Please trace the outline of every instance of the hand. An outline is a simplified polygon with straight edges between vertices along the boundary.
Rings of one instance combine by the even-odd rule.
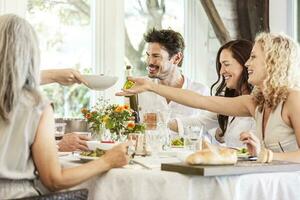
[[[67,69],[61,69],[43,70],[42,73],[41,79],[42,84],[44,84],[56,82],[62,85],[68,86],[76,83],[80,84],[83,83],[86,85],[87,85],[87,83],[83,78],[78,70],[74,70],[74,69],[69,68]]]
[[[244,145],[245,144],[246,144],[248,151],[251,156],[258,156],[261,150],[261,144],[259,138],[258,138],[251,132],[242,132],[240,135],[240,141],[242,141]]]
[[[217,128],[215,132],[215,139],[220,143],[225,143],[223,131],[222,132],[221,128]]]
[[[167,124],[168,128],[173,131],[176,132],[178,132],[178,124],[176,119],[174,119],[170,120]]]
[[[120,92],[116,93],[116,96],[129,96],[140,93],[151,90],[151,87],[152,89],[154,83],[144,78],[138,78],[128,77],[128,80],[133,81],[135,83],[133,87],[129,89],[122,89],[123,92]]]
[[[70,151],[74,151],[79,150],[83,151],[87,151],[90,149],[88,149],[86,141],[90,140],[90,138],[84,135],[79,135],[75,133],[68,133],[63,136],[63,137],[59,142],[57,145],[59,146],[59,151],[66,151],[64,152]]]
[[[127,153],[128,148],[129,144],[130,143],[124,143],[120,144],[107,151],[106,152],[102,157],[106,163],[110,165],[111,168],[116,168],[121,167],[127,164],[128,164],[129,160],[129,156]]]

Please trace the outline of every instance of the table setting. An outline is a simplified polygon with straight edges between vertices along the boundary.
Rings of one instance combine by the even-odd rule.
[[[111,104],[102,97],[92,109],[84,108],[81,111],[89,130],[79,131],[91,135],[92,140],[86,142],[90,151],[60,152],[58,154],[61,165],[65,168],[77,166],[95,159],[99,159],[106,151],[123,142],[130,141],[131,145],[128,149],[128,153],[131,157],[129,164],[120,168],[112,169],[106,173],[88,180],[72,189],[89,188],[89,199],[143,199],[147,200],[158,199],[168,199],[172,200],[181,199],[197,200],[202,199],[282,199],[294,199],[300,196],[300,192],[297,186],[300,182],[300,164],[275,161],[268,163],[262,163],[251,157],[245,149],[233,147],[219,147],[209,144],[206,140],[203,133],[203,127],[188,127],[182,137],[172,135],[167,126],[170,114],[166,110],[149,110],[139,113],[141,121],[136,122],[134,113],[128,105]],[[271,194],[265,192],[277,190]],[[279,191],[278,186],[285,189]]]

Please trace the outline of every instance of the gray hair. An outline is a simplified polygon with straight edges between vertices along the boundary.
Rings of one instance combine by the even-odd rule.
[[[40,58],[37,37],[33,28],[26,20],[11,14],[9,14],[0,16],[0,116],[4,121],[9,121],[10,115],[23,92],[27,92],[35,99],[35,103],[39,103],[41,100],[40,94],[38,90],[39,82],[39,70]]]

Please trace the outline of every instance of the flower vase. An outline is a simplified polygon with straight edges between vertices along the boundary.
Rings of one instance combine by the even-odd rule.
[[[121,132],[114,132],[112,133],[111,131],[111,137],[112,141],[118,142],[121,143],[125,142],[127,138],[127,135],[125,134],[120,131]]]
[[[103,138],[105,135],[106,130],[105,127],[100,127],[100,129],[95,131],[95,129],[92,133],[92,140],[101,141],[103,140]]]

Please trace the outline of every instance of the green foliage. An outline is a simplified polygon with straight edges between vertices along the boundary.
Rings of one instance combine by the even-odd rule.
[[[81,115],[80,111],[82,107],[88,107],[90,98],[89,89],[84,86],[80,85],[66,86],[62,86],[58,84],[50,84],[52,85],[47,85],[42,87],[45,94],[54,104],[55,111],[56,117],[80,117]]]
[[[56,15],[60,17],[61,21],[64,25],[89,25],[90,21],[90,6],[89,4],[90,0],[79,0],[75,1],[63,0],[50,1],[52,0],[47,1],[43,0],[29,0],[28,3],[28,12],[32,14],[33,13],[37,11],[40,11],[51,12]]]

